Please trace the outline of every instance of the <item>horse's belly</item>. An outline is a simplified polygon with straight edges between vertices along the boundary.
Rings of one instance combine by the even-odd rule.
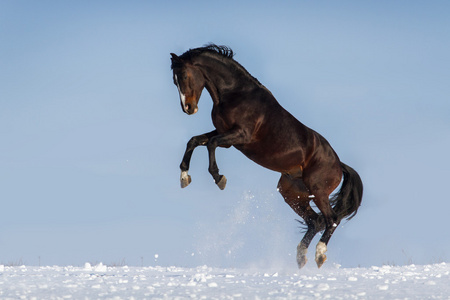
[[[235,147],[240,151],[247,157],[256,163],[268,169],[279,172],[286,173],[290,172],[291,170],[302,166],[304,161],[304,154],[300,151],[296,151],[282,152],[273,150],[268,147],[254,147],[242,146],[236,145]]]

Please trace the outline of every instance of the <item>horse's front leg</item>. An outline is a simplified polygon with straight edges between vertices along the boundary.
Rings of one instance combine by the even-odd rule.
[[[197,136],[192,137],[187,144],[185,153],[184,154],[183,159],[180,165],[181,173],[180,179],[181,187],[183,188],[187,186],[191,183],[191,177],[188,173],[190,162],[194,149],[198,146],[202,145],[206,145],[212,136],[214,136],[218,134],[216,130]]]
[[[243,144],[248,142],[247,135],[243,130],[239,129],[235,129],[226,133],[218,135],[212,137],[207,144],[207,146],[209,157],[209,167],[208,169],[218,187],[222,190],[226,187],[227,180],[225,176],[219,174],[219,169],[216,162],[215,151],[217,147],[229,147],[236,144]]]

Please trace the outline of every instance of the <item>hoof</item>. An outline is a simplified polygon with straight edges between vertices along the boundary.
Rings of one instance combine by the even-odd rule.
[[[327,247],[325,243],[321,242],[320,241],[317,245],[316,250],[315,260],[317,264],[318,268],[320,268],[325,262],[327,258],[327,257],[325,254],[326,250],[327,252]]]
[[[301,269],[306,265],[307,261],[307,260],[306,256],[303,256],[299,257],[298,255],[297,260],[298,268]]]
[[[318,268],[322,268],[321,267],[325,262],[327,258],[328,257],[324,254],[323,254],[319,256],[316,256],[316,260],[315,258]]]
[[[307,261],[306,255],[307,253],[307,248],[301,247],[300,244],[298,248],[297,246],[297,260],[298,268],[300,269],[304,267],[306,265]]]
[[[191,181],[191,176],[187,174],[187,171],[183,171],[181,174],[180,180],[181,186],[181,188],[185,188],[186,187],[190,184],[192,180]]]
[[[224,190],[226,186],[227,180],[225,176],[224,175],[220,175],[220,177],[218,178],[220,178],[218,182],[216,183],[221,190]]]

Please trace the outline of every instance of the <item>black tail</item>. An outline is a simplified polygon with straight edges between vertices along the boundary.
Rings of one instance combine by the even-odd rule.
[[[345,218],[350,219],[356,215],[358,209],[361,204],[363,193],[363,186],[362,181],[358,173],[354,169],[347,165],[341,162],[341,165],[343,172],[344,179],[340,190],[330,201],[333,207],[333,209],[338,216],[339,220],[341,220]]]

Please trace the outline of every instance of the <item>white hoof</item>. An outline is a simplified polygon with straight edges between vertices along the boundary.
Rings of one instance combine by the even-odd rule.
[[[187,186],[191,183],[191,177],[192,176],[188,175],[187,171],[182,171],[181,174],[180,178],[181,188],[185,188]]]
[[[325,243],[321,242],[319,242],[316,247],[315,261],[316,261],[318,268],[320,268],[326,260],[327,258],[325,254],[327,251],[327,247]]]
[[[217,182],[218,187],[222,190],[224,190],[224,189],[226,186],[227,180],[225,176],[223,175],[221,175],[221,177],[218,183]]]

